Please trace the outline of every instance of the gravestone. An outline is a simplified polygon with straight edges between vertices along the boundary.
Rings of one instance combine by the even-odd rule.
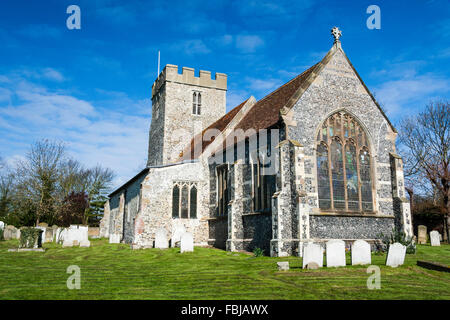
[[[4,230],[5,225],[3,221],[0,221],[0,229]]]
[[[440,236],[438,231],[435,230],[430,232],[430,238],[431,246],[440,246]]]
[[[74,243],[72,242],[74,241],[64,240],[62,246],[63,247],[73,247]]]
[[[423,225],[419,225],[418,228],[418,244],[426,244],[427,242],[427,227]]]
[[[18,239],[20,238],[20,230],[11,225],[7,225],[4,229],[4,238],[5,240]]]
[[[278,270],[281,271],[285,271],[289,270],[289,262],[277,262]]]
[[[163,228],[159,228],[155,233],[155,248],[163,249],[167,249],[169,246],[168,247],[167,231]]]
[[[88,227],[88,237],[93,238],[93,239],[100,238],[100,228],[98,227]]]
[[[79,242],[83,241],[88,240],[88,226],[78,225],[71,225],[67,228],[62,228],[58,229],[57,233],[58,241],[75,241],[75,240]]]
[[[326,255],[327,267],[333,267],[346,266],[345,246],[345,242],[341,240],[331,240],[326,243]]]
[[[306,268],[309,269],[314,270],[319,269],[319,265],[315,262],[311,262],[307,264]]]
[[[403,245],[399,243],[394,243],[389,246],[387,258],[386,263],[387,266],[396,267],[402,265],[403,265],[406,253],[406,246]]]
[[[109,243],[120,243],[120,234],[110,234],[109,239]]]
[[[176,247],[179,242],[181,241],[181,237],[186,231],[184,227],[185,226],[177,226],[175,229],[175,230],[172,235],[171,242],[171,247]]]
[[[193,240],[193,236],[191,233],[187,232],[185,232],[181,237],[181,253],[186,252],[192,252],[194,251]]]
[[[363,240],[357,240],[352,244],[351,253],[352,265],[362,265],[371,264],[371,251],[370,244]]]
[[[90,247],[90,241],[88,240],[84,240],[80,242],[80,247]]]
[[[323,267],[323,251],[320,245],[312,243],[308,243],[304,246],[303,259],[303,268],[309,267],[307,268],[311,269],[314,267],[313,263],[317,264],[317,268],[319,267]],[[312,264],[309,266],[307,265]]]

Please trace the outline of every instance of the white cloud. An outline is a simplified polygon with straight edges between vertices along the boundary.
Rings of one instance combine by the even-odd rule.
[[[449,79],[441,78],[431,74],[426,74],[424,75],[406,77],[401,79],[384,82],[383,84],[374,90],[377,98],[387,110],[389,115],[396,115],[401,113],[405,114],[413,109],[419,109],[424,107],[424,106],[429,100],[438,96],[449,92],[450,84]]]
[[[150,121],[150,112],[151,106],[149,100],[136,100],[132,99],[122,92],[104,92],[105,100],[100,102],[86,101],[68,93],[63,93],[59,90],[52,90],[32,82],[25,77],[11,77],[10,83],[0,83],[0,92],[9,92],[14,98],[13,103],[0,100],[0,141],[2,157],[10,159],[23,156],[32,142],[45,138],[67,142],[68,152],[87,166],[93,166],[97,164],[113,169],[117,174],[115,185],[117,186],[133,176],[146,163],[148,142],[148,132]],[[119,103],[130,104],[125,108],[119,107]],[[148,111],[144,112],[144,104]],[[136,111],[133,106],[139,106]]]
[[[256,35],[238,35],[236,38],[236,48],[240,50],[245,53],[252,53],[256,51],[256,50],[264,45],[264,41],[260,36]]]
[[[191,40],[187,40],[180,43],[174,44],[171,49],[175,51],[177,51],[182,50],[185,54],[189,55],[202,54],[207,54],[211,52],[211,51],[202,40],[198,39],[195,39]]]

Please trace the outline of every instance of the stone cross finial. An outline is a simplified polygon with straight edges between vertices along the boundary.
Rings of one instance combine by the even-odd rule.
[[[342,34],[342,31],[337,27],[333,27],[331,30],[331,34],[332,34],[335,40],[334,42],[337,43],[335,42],[340,42],[340,40],[339,40]]]

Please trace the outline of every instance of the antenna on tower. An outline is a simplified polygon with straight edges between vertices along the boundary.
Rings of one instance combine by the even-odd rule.
[[[157,77],[159,77],[160,71],[160,51],[158,51],[158,70]]]

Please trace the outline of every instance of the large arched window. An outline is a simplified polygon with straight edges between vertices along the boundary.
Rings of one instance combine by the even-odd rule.
[[[319,207],[324,210],[333,210],[357,212],[373,212],[371,156],[369,150],[368,139],[363,129],[353,117],[344,112],[338,112],[327,118],[317,136],[317,165],[318,185]]]

